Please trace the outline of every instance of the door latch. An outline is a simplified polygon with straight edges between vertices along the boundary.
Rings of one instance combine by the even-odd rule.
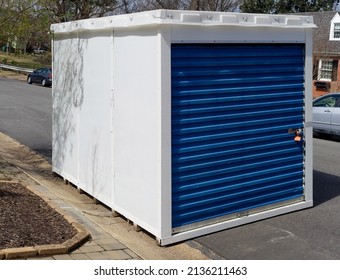
[[[303,129],[300,128],[296,129],[291,129],[291,127],[288,131],[289,134],[293,134],[294,136],[294,141],[296,142],[300,142],[302,139],[303,133]]]

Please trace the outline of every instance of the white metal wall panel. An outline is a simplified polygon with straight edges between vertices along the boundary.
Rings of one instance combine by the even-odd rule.
[[[79,78],[78,55],[79,41],[76,34],[60,34],[55,36],[53,48],[54,49],[53,62],[53,84],[52,91],[53,97],[52,132],[52,156],[53,170],[74,183],[79,183],[78,165],[79,161],[79,144],[78,140],[79,120],[79,108],[74,105],[81,94],[80,88],[77,81]]]
[[[79,129],[78,133],[79,141],[79,178],[82,189],[99,200],[107,205],[112,206],[113,194],[113,134],[113,102],[112,79],[113,35],[112,31],[108,30],[94,33],[92,32],[84,32],[79,34],[79,70],[81,73],[77,81],[81,90],[81,94],[78,97],[76,105],[79,107]],[[101,71],[101,69],[106,69],[106,71]]]
[[[58,54],[54,56],[53,67],[54,71],[53,98],[53,169],[66,179],[105,204],[112,206],[113,197],[113,141],[112,128],[113,124],[112,57],[112,31],[103,31],[101,32],[84,32],[62,35],[54,39],[54,49],[58,49]]]
[[[114,209],[155,235],[160,235],[160,210],[162,206],[160,198],[161,190],[161,177],[162,173],[161,166],[161,97],[159,76],[162,71],[159,61],[161,55],[160,50],[160,37],[157,29],[144,27],[139,29],[133,34],[128,30],[115,30],[114,37],[114,55],[113,59],[114,93],[114,144],[115,148],[114,161],[115,186],[114,191]]]

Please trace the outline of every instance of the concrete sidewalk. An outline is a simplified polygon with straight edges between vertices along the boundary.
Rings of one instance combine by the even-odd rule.
[[[201,247],[196,243],[191,241],[166,247],[161,247],[157,245],[155,239],[144,231],[135,231],[132,225],[122,217],[113,217],[110,209],[106,208],[104,205],[98,204],[88,195],[80,193],[77,188],[71,185],[66,185],[62,178],[53,176],[51,166],[45,159],[30,149],[4,134],[0,132],[0,180],[17,181],[23,185],[28,186],[45,199],[51,202],[59,210],[66,215],[70,216],[86,229],[91,235],[91,239],[77,249],[67,254],[61,254],[44,257],[39,257],[39,259],[61,260],[83,260],[87,259],[98,260],[127,260],[131,259],[138,260],[196,260],[221,259],[213,253]]]

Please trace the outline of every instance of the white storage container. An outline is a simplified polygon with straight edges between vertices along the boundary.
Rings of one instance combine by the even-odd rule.
[[[53,43],[53,171],[154,235],[161,245],[165,245],[262,219],[312,206],[312,128],[311,124],[312,84],[312,37],[313,19],[307,16],[250,14],[211,12],[158,10],[147,12],[83,20],[52,25]]]

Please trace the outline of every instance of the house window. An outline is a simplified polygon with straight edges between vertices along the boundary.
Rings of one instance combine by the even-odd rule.
[[[333,38],[336,39],[340,39],[340,23],[334,23]]]
[[[330,26],[329,40],[334,41],[340,41],[340,15],[337,11],[331,21]]]
[[[330,81],[332,80],[333,66],[333,61],[331,60],[320,60],[319,63],[319,71],[318,80],[325,81]]]
[[[336,39],[340,39],[340,23],[336,22],[338,23],[334,23],[334,29],[333,38]]]

